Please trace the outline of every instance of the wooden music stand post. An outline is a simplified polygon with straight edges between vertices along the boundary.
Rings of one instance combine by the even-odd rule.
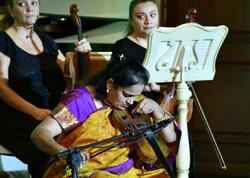
[[[187,120],[187,114],[188,110],[187,103],[191,96],[191,92],[188,87],[186,81],[194,81],[213,80],[215,73],[215,62],[220,48],[228,32],[228,28],[223,25],[215,27],[208,27],[193,23],[187,23],[174,28],[162,27],[155,30],[150,34],[148,41],[148,46],[145,58],[143,64],[150,73],[150,82],[162,83],[169,82],[178,82],[176,93],[178,108],[178,123],[182,132],[180,142],[176,163],[177,169],[177,178],[188,178],[190,162],[190,153],[188,137]]]

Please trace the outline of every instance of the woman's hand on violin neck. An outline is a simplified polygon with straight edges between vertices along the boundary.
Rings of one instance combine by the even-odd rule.
[[[92,51],[92,49],[89,42],[88,42],[85,38],[75,43],[76,47],[75,46],[75,51],[83,53],[88,53]]]

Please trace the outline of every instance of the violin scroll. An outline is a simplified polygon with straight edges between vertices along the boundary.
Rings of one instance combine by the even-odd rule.
[[[186,16],[185,17],[185,21],[188,23],[196,23],[197,21],[197,9],[194,7],[193,7],[189,8],[189,9]]]

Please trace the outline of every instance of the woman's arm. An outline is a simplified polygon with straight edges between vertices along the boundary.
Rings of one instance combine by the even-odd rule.
[[[65,62],[64,64],[65,60],[65,57],[61,51],[59,50],[58,49],[58,54],[56,62],[58,66],[59,66],[63,73],[63,76],[65,74],[64,71],[64,66]]]
[[[57,121],[50,117],[49,117],[46,119],[37,126],[33,131],[31,135],[31,139],[40,150],[47,153],[51,155],[58,153],[61,151],[66,150],[66,148],[59,144],[55,141],[54,137],[62,133],[62,129],[58,123],[57,122]]]
[[[47,117],[50,112],[50,110],[46,109],[42,109],[35,106],[24,99],[20,96],[8,86],[6,76],[7,76],[6,72],[8,72],[8,65],[4,64],[3,65],[3,61],[7,61],[10,60],[9,58],[2,53],[0,51],[0,67],[1,65],[0,72],[1,73],[0,80],[0,98],[7,104],[17,110],[24,113],[29,115],[38,120],[42,120]]]

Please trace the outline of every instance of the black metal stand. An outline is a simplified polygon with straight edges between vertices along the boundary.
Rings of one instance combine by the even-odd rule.
[[[159,146],[156,140],[154,133],[151,131],[147,131],[145,134],[146,137],[154,151],[158,158],[161,162],[171,178],[175,178],[176,177],[171,166],[166,159]]]
[[[74,149],[74,151],[73,149],[71,153],[67,158],[67,163],[70,167],[71,168],[72,178],[78,178],[78,173],[77,175],[78,170],[77,172],[79,166],[81,162],[81,160],[80,149]]]
[[[72,178],[78,178],[78,168],[81,162],[81,157],[80,153],[82,149],[84,149],[92,147],[96,147],[96,146],[101,144],[111,142],[109,141],[115,140],[121,138],[138,135],[137,131],[135,132],[126,132],[120,135],[116,136],[103,140],[87,145],[83,146],[75,147],[71,149],[66,150],[55,155],[55,157],[59,158],[63,157],[67,157],[67,163],[69,166],[71,170],[72,176]],[[101,152],[95,155],[90,157],[91,158],[101,153]],[[113,148],[114,146],[112,148],[112,145],[109,149]],[[108,150],[107,148],[106,152]],[[141,132],[140,134],[142,134]]]
[[[76,147],[71,149],[66,150],[55,155],[58,158],[65,157],[66,155],[67,159],[67,163],[71,169],[72,174],[72,178],[78,178],[78,168],[81,162],[81,157],[80,153],[82,149],[84,149],[92,147],[97,147],[102,144],[110,142],[110,141],[128,137],[130,137],[132,137],[122,142],[121,143],[109,146],[107,149],[101,152],[91,156],[89,157],[92,158],[108,150],[117,146],[125,145],[129,141],[133,144],[136,140],[138,141],[144,135],[148,140],[157,155],[158,159],[160,159],[171,177],[171,178],[175,178],[175,177],[171,168],[164,157],[164,156],[155,138],[154,133],[164,128],[174,120],[176,119],[174,118],[170,118],[170,119],[163,121],[144,128],[133,131],[124,132],[124,133],[113,137],[96,142],[88,145]],[[131,142],[131,138],[133,141]]]

